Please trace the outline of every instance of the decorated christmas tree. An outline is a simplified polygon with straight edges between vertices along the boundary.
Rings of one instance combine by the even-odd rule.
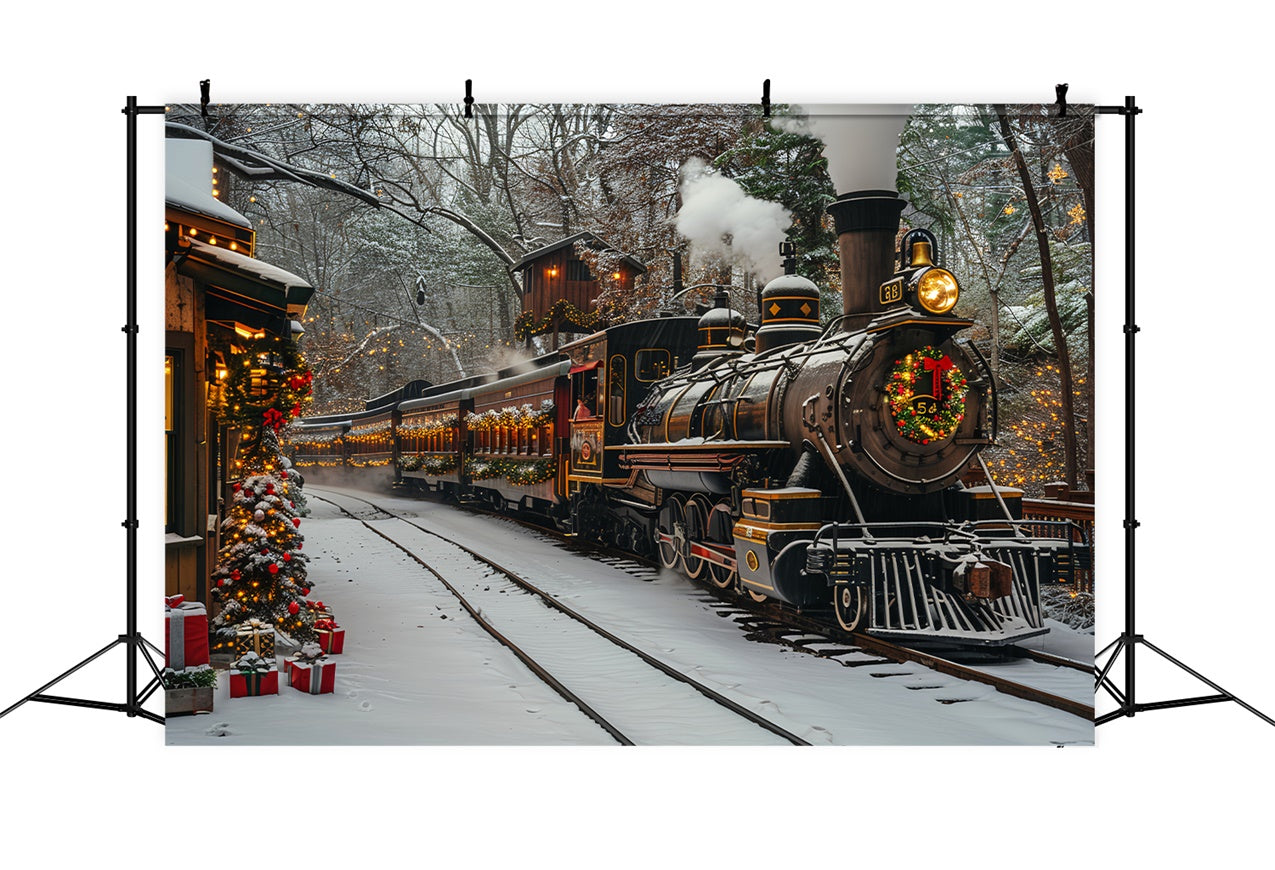
[[[257,451],[266,456],[273,452],[272,462],[256,462],[243,480],[234,484],[231,504],[222,523],[222,541],[217,568],[212,576],[214,597],[223,607],[213,622],[213,631],[219,641],[232,640],[237,625],[255,617],[298,641],[314,639],[314,631],[303,600],[313,586],[306,576],[306,561],[295,498],[296,487],[279,464],[278,443],[275,433],[267,427],[259,435],[263,446]]]
[[[222,422],[239,430],[239,455],[231,469],[233,493],[221,524],[222,544],[212,579],[212,595],[222,608],[211,624],[216,641],[225,644],[233,640],[238,626],[253,618],[300,642],[314,639],[312,617],[303,603],[313,584],[306,578],[306,557],[302,552],[301,516],[305,510],[300,475],[291,469],[279,446],[278,432],[290,418],[300,416],[303,403],[308,400],[312,380],[302,356],[291,341],[270,336],[253,340],[234,357],[218,410]]]

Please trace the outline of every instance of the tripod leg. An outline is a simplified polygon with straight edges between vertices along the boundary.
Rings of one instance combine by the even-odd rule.
[[[64,679],[70,676],[109,651],[118,645],[125,642],[125,638],[119,637],[98,651],[26,696],[21,700],[10,706],[0,713],[0,719],[30,700],[38,700],[41,694]]]
[[[1243,701],[1183,663],[1144,639],[1142,644],[1166,660],[1220,693],[1228,700],[1233,701],[1269,724],[1275,727],[1275,720]]]

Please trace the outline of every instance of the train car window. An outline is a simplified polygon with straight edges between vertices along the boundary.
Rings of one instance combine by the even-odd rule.
[[[741,507],[742,513],[748,516],[756,516],[754,500],[750,498],[747,498],[742,500]]]
[[[672,363],[671,356],[668,350],[660,348],[645,348],[637,351],[635,358],[635,376],[637,380],[644,382],[651,382],[659,380],[667,376],[672,371]]]
[[[770,518],[771,512],[771,504],[767,501],[755,501],[755,510],[757,518],[765,520]]]
[[[610,360],[608,368],[608,422],[613,426],[622,426],[625,421],[626,373],[626,358],[620,355],[613,355]]]
[[[576,399],[584,403],[584,409],[577,406],[572,411],[572,419],[583,419],[601,416],[602,412],[599,402],[601,395],[599,373],[598,367],[578,374],[574,377],[573,392]]]

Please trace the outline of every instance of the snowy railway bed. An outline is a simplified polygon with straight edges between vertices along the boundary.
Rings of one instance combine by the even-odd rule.
[[[406,553],[448,589],[474,621],[516,655],[528,668],[622,744],[659,742],[671,722],[683,722],[679,729],[699,742],[751,745],[775,742],[808,745],[808,741],[665,664],[586,619],[514,573],[446,537],[372,504],[382,519],[394,521],[391,529],[378,528],[341,503],[344,497],[329,492],[312,498],[330,503]],[[668,679],[652,678],[652,668]],[[653,715],[660,719],[653,729],[649,722]]]
[[[703,588],[707,600],[719,601],[724,615],[731,615],[752,636],[824,657],[837,658],[856,651],[877,654],[875,661],[913,662],[949,675],[990,685],[1001,692],[1056,708],[1090,721],[1094,720],[1092,664],[1022,646],[1011,645],[987,651],[983,656],[967,649],[958,653],[966,657],[991,659],[978,664],[951,660],[931,651],[916,649],[857,632],[847,632],[770,602],[756,602],[710,587]],[[467,508],[481,515],[501,518],[550,537],[566,548],[641,578],[659,569],[656,563],[591,542],[564,539],[540,524],[479,509]],[[841,664],[864,664],[863,660],[844,659]]]
[[[901,665],[845,639],[769,623],[762,614],[716,600],[706,589],[668,572],[657,573],[631,560],[582,556],[559,538],[497,518],[467,513],[435,502],[379,494],[315,488],[316,496],[359,500],[353,511],[373,522],[391,512],[452,537],[461,544],[493,555],[523,576],[533,578],[548,595],[567,602],[616,634],[660,655],[668,664],[761,711],[812,743],[1091,743],[1091,733],[1083,715],[1051,709],[911,662]],[[1062,695],[1081,705],[1092,697],[1092,684],[1083,672],[1012,660],[987,667],[1022,681],[1025,664],[1048,691]],[[667,723],[658,743],[713,743],[717,740],[706,730]],[[762,634],[783,644],[754,642]]]

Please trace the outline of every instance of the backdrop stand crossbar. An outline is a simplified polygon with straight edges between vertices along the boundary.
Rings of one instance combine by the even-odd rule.
[[[138,106],[136,96],[129,96],[122,112],[126,116],[127,252],[126,284],[127,321],[122,330],[127,335],[127,517],[122,524],[126,530],[126,608],[127,630],[110,643],[1,712],[0,719],[29,701],[125,712],[130,718],[139,717],[162,724],[165,718],[142,708],[142,704],[161,686],[161,671],[151,653],[162,655],[160,650],[142,637],[138,630],[138,597],[137,582],[138,548],[137,460],[138,444],[137,410],[138,406],[137,375],[137,117],[141,114],[164,114],[165,106]],[[124,646],[126,651],[126,686],[124,703],[117,703],[47,694],[46,691],[118,646]],[[151,680],[138,691],[138,658],[143,657],[152,674]]]
[[[1123,106],[1098,106],[1098,114],[1123,114],[1125,121],[1125,293],[1126,315],[1123,329],[1125,336],[1125,468],[1125,628],[1123,633],[1095,656],[1095,693],[1101,688],[1116,701],[1118,708],[1095,719],[1095,726],[1123,717],[1131,717],[1140,712],[1232,701],[1275,727],[1275,720],[1250,705],[1151,643],[1136,631],[1136,611],[1135,532],[1139,525],[1135,516],[1135,337],[1140,328],[1135,323],[1135,117],[1141,113],[1133,96],[1127,96]],[[1215,690],[1215,694],[1144,703],[1138,703],[1136,693],[1136,651],[1139,646],[1145,647],[1179,669]],[[1111,673],[1122,653],[1124,657],[1124,690],[1115,685]],[[1104,666],[1101,661],[1109,651],[1110,657]]]

